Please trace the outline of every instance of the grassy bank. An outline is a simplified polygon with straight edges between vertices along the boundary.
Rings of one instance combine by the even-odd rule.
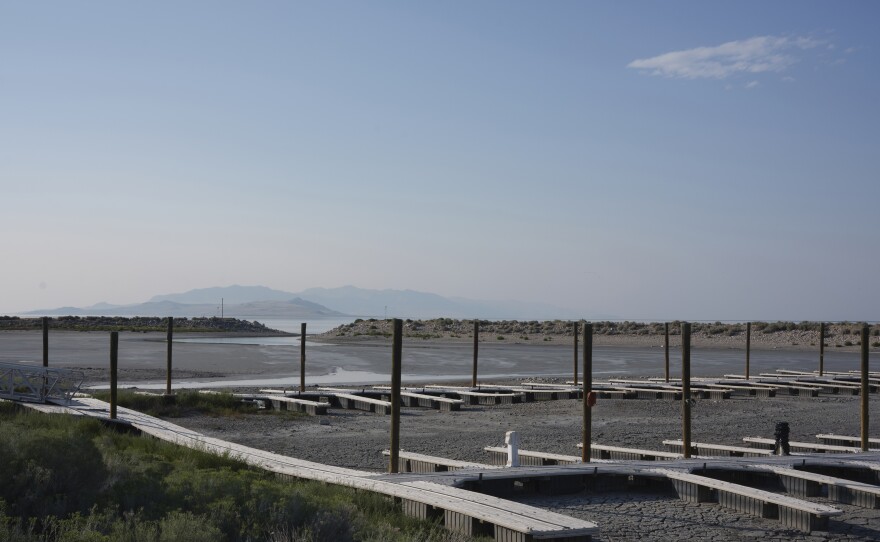
[[[4,462],[0,474],[0,540],[13,542],[192,541],[326,541],[371,540],[395,541],[426,540],[450,542],[470,539],[452,534],[439,527],[403,516],[390,501],[377,495],[309,482],[284,482],[229,458],[214,456],[149,438],[117,433],[90,419],[18,411],[11,403],[0,403],[0,455]]]

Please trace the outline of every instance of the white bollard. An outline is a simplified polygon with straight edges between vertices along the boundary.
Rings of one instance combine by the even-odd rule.
[[[506,433],[505,439],[505,443],[507,446],[507,451],[508,457],[506,465],[508,467],[519,467],[520,465],[518,452],[519,450],[519,437],[517,431],[510,431]]]

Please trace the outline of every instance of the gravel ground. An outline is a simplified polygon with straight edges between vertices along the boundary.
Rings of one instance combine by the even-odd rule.
[[[712,504],[696,504],[680,501],[674,494],[612,492],[608,493],[525,497],[522,502],[597,522],[602,530],[598,540],[746,540],[835,540],[864,541],[880,539],[880,510],[867,510],[837,503],[828,503],[845,511],[843,516],[832,521],[829,532],[815,532],[809,535],[785,528],[778,522],[746,515]],[[461,460],[488,462],[483,446],[502,446],[505,431],[518,430],[523,448],[577,456],[581,429],[581,404],[577,399],[509,405],[465,407],[461,412],[442,413],[425,409],[403,408],[401,420],[401,449]],[[387,464],[380,451],[388,448],[390,416],[333,409],[327,417],[244,416],[236,419],[193,416],[174,421],[216,437],[307,460],[373,471],[384,471]],[[743,436],[772,436],[776,421],[788,421],[792,440],[814,441],[817,433],[859,434],[859,397],[825,397],[809,399],[780,397],[770,399],[736,398],[722,401],[698,400],[692,408],[693,440],[739,445]],[[593,441],[604,444],[659,449],[663,439],[681,438],[680,402],[668,400],[600,400],[593,414]],[[872,435],[880,434],[880,421],[876,416],[870,426]],[[875,395],[870,403],[874,412],[880,399]]]

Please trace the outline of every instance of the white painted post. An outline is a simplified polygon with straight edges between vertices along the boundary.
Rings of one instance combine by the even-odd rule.
[[[505,439],[505,443],[507,446],[508,459],[506,465],[508,467],[519,467],[520,465],[518,452],[519,448],[519,439],[517,431],[510,431],[506,433]]]

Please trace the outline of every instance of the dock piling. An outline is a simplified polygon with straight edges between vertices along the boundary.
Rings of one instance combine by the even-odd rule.
[[[167,367],[166,372],[166,395],[171,395],[172,391],[172,366],[173,332],[173,317],[169,316],[167,323],[167,342],[166,363]]]
[[[669,324],[667,321],[664,325],[665,332],[664,337],[665,368],[664,375],[665,373],[665,380],[668,384],[670,377],[669,371],[670,367],[669,342]]]
[[[118,349],[118,332],[113,331],[110,335],[110,419],[114,421],[117,417],[117,385]]]
[[[593,328],[591,323],[585,323],[583,330],[583,419],[582,442],[582,462],[586,463],[591,461],[591,407],[590,400],[592,396],[592,340]]]
[[[860,418],[861,424],[861,450],[866,453],[869,448],[869,379],[868,381],[869,373],[869,326],[864,324],[861,331],[861,387],[860,391],[861,397],[861,414]]]
[[[682,451],[684,458],[691,458],[691,413],[690,390],[690,362],[691,334],[690,324],[682,321],[681,325],[682,347],[682,442],[683,444]]]
[[[750,377],[750,358],[751,336],[751,322],[747,322],[746,329],[746,348],[745,371],[745,378],[747,381]]]
[[[391,411],[391,435],[389,463],[389,472],[394,474],[399,472],[400,426],[401,382],[402,334],[402,320],[394,318],[393,323],[392,354]]]
[[[823,321],[820,325],[819,355],[819,377],[823,376],[824,372],[824,351],[825,328],[825,324]]]
[[[473,339],[473,360],[472,383],[472,387],[477,387],[478,377],[477,378],[478,370],[478,353],[479,331],[479,320],[475,318],[474,320]]]
[[[305,374],[306,352],[306,330],[307,324],[304,322],[301,323],[300,344],[300,392],[305,392]]]
[[[42,356],[42,367],[48,367],[49,357],[49,317],[42,317],[42,337],[43,341]]]
[[[574,386],[577,387],[578,385],[578,336],[579,328],[578,323],[576,320],[573,324],[573,343],[574,347],[573,352],[573,376]]]

